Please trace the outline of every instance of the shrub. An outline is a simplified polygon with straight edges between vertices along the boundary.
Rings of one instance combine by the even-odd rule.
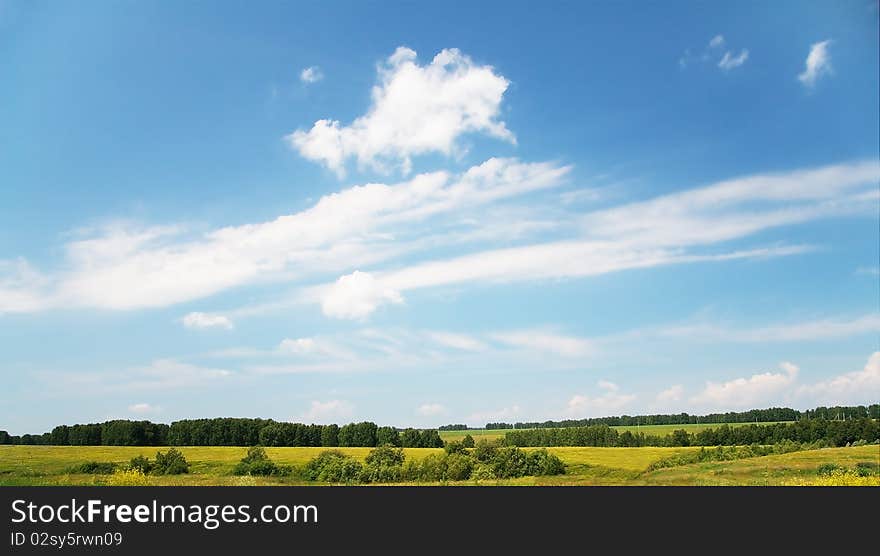
[[[432,454],[423,459],[421,463],[417,479],[423,481],[442,481],[446,479],[446,474],[448,462],[448,456],[445,454]]]
[[[446,474],[445,479],[455,481],[460,481],[469,479],[471,475],[474,466],[473,459],[464,453],[453,453],[446,456]]]
[[[829,476],[836,472],[840,471],[844,471],[844,468],[834,463],[825,463],[820,465],[817,469],[817,474],[821,476]]]
[[[240,460],[233,470],[234,475],[245,476],[243,475],[257,476],[282,475],[290,472],[286,469],[278,466],[268,458],[264,448],[261,446],[253,446],[248,449],[245,457]]]
[[[307,480],[347,484],[357,482],[361,478],[363,471],[363,466],[353,458],[344,454],[338,450],[326,450],[308,462],[304,467],[302,473]]]
[[[182,453],[174,448],[171,448],[165,453],[158,451],[156,455],[155,462],[150,474],[159,475],[167,475],[184,474],[189,472],[189,465]]]
[[[468,448],[474,448],[475,446],[475,442],[473,437],[469,434],[466,434],[463,439],[461,443],[463,447]]]
[[[145,474],[149,474],[152,470],[154,465],[150,460],[142,455],[138,455],[130,460],[129,469],[135,469],[140,471]]]
[[[857,462],[855,472],[860,476],[864,477],[876,475],[880,475],[880,465],[876,462]]]
[[[565,473],[565,467],[561,459],[543,448],[527,453],[526,474],[535,476],[544,475],[557,475]]]
[[[444,449],[447,454],[460,454],[462,453],[467,454],[467,451],[463,443],[458,441],[452,441],[445,444]]]
[[[69,472],[73,473],[94,474],[111,474],[115,472],[117,468],[117,464],[109,462],[104,462],[90,461],[71,467]]]
[[[490,465],[482,463],[477,463],[474,467],[471,474],[471,478],[478,481],[483,480],[490,480],[497,479]]]
[[[361,480],[365,482],[393,482],[400,481],[403,475],[403,464],[405,457],[402,448],[396,448],[391,445],[384,445],[371,450],[365,460],[366,464],[363,470]]]
[[[494,458],[497,451],[497,443],[491,443],[484,439],[482,439],[476,443],[473,455],[477,461],[485,463],[489,462]]]
[[[141,471],[137,469],[117,469],[110,478],[110,486],[147,486],[149,483],[146,475]]]
[[[496,453],[491,462],[494,474],[499,478],[506,478],[519,477],[527,474],[527,458],[524,451],[516,447],[510,446],[497,449]]]

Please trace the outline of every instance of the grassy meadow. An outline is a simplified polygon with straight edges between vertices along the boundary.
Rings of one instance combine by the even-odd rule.
[[[648,471],[650,465],[659,460],[698,448],[670,448],[654,447],[632,448],[560,447],[547,449],[562,459],[566,466],[566,475],[454,483],[468,485],[766,485],[813,484],[820,480],[819,467],[826,463],[852,469],[859,461],[880,465],[880,445],[854,447],[820,449],[730,461],[698,463]],[[126,463],[135,455],[153,457],[158,448],[135,447],[11,446],[0,446],[0,485],[104,485],[110,482],[110,475],[71,473],[71,467],[90,461]],[[244,447],[179,447],[191,466],[189,475],[147,476],[147,483],[157,485],[258,485],[309,484],[291,477],[240,477],[231,475],[232,468],[247,453]],[[301,466],[325,448],[266,448],[267,455],[278,464]],[[408,459],[420,459],[443,450],[426,448],[407,448],[404,453]],[[370,448],[340,448],[343,452],[361,460],[369,453]],[[856,483],[880,486],[880,477],[873,476]]]

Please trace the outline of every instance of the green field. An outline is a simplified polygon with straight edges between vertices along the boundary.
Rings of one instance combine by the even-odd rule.
[[[699,448],[620,448],[564,447],[548,449],[563,460],[567,468],[567,475],[547,477],[525,477],[517,479],[484,481],[478,484],[543,485],[778,485],[795,480],[809,480],[816,477],[819,465],[831,463],[850,468],[861,462],[871,462],[880,466],[880,445],[822,449],[730,461],[704,463],[647,471],[648,466],[660,459]],[[69,467],[89,461],[112,462],[124,464],[137,455],[153,456],[157,448],[129,447],[9,446],[0,446],[0,485],[108,485],[110,475],[69,474]],[[249,485],[310,484],[288,478],[238,477],[230,475],[232,468],[245,453],[247,448],[229,447],[182,447],[181,450],[192,466],[188,475],[148,477],[149,484],[159,485]],[[276,463],[301,466],[324,448],[267,448],[267,453]],[[441,449],[410,448],[405,450],[406,457],[420,459]],[[361,460],[368,454],[369,448],[341,448],[344,452]],[[880,486],[880,478],[873,478],[871,483]],[[474,485],[476,481],[468,481],[460,484]]]
[[[701,424],[669,425],[618,426],[611,427],[619,432],[630,431],[634,433],[640,432],[649,435],[664,436],[670,434],[675,430],[682,429],[688,432],[693,433],[709,428],[716,428],[724,425],[717,423],[699,423]],[[460,440],[469,434],[476,440],[483,439],[490,440],[503,438],[504,434],[515,429],[473,429],[469,430],[438,431],[443,441],[451,441]],[[736,427],[754,423],[732,423],[727,426]],[[769,422],[763,422],[759,425],[769,425],[775,423]]]

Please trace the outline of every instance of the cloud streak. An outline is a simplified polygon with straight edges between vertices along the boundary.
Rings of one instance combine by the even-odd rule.
[[[810,88],[814,87],[817,81],[823,76],[830,75],[833,71],[829,49],[832,40],[827,40],[812,44],[805,62],[805,70],[797,76],[799,81],[806,87]]]

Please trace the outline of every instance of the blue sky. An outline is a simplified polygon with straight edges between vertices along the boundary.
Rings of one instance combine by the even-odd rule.
[[[4,388],[0,394],[0,427],[16,433],[45,431],[57,424],[125,417],[167,421],[187,417],[256,416],[313,422],[373,421],[405,427],[674,411],[701,412],[781,405],[804,408],[824,404],[877,402],[880,397],[878,3],[856,2],[690,3],[424,3],[292,3],[0,2],[0,346]]]

